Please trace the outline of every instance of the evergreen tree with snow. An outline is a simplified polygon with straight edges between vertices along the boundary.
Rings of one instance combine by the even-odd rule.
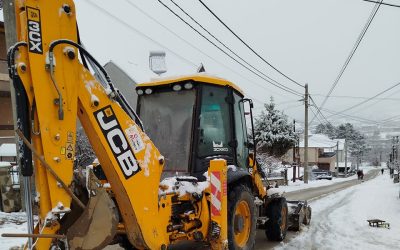
[[[327,135],[330,139],[340,138],[342,137],[337,137],[337,128],[335,127],[331,124],[330,123],[324,124],[321,123],[316,126],[314,133],[317,134],[323,134]]]
[[[260,116],[255,119],[255,141],[257,144],[258,151],[262,153],[266,153],[272,156],[279,157],[283,156],[290,148],[294,146],[297,140],[297,135],[294,133],[292,124],[288,122],[287,116],[280,111],[275,108],[275,104],[271,96],[271,100],[269,104],[264,104],[265,109],[261,112]]]

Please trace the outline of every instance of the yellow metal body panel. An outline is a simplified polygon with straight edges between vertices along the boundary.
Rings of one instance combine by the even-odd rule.
[[[251,168],[251,174],[253,185],[254,183],[255,191],[258,193],[259,197],[263,199],[264,198],[267,196],[267,191],[262,181],[262,178],[258,170],[258,167],[255,161],[254,160],[254,154],[252,154],[248,157],[249,161],[249,168]]]
[[[90,72],[82,67],[80,73],[81,78],[79,82],[84,83],[79,86],[79,104],[78,115],[92,146],[98,157],[104,171],[111,186],[123,218],[128,237],[133,245],[140,249],[145,248],[156,249],[160,248],[162,244],[168,244],[168,240],[165,232],[166,226],[160,225],[160,220],[155,220],[158,216],[159,212],[158,203],[158,188],[163,166],[159,161],[161,156],[157,149],[150,140],[140,129],[134,122],[122,109],[119,105],[109,99],[104,89],[93,77]],[[129,145],[133,149],[134,147],[129,138],[136,135],[140,136],[142,148],[134,154],[141,169],[136,173],[128,178],[130,170],[118,167],[119,164],[114,156],[113,147],[109,145],[108,138],[112,135],[113,131],[123,131]],[[93,113],[104,110],[104,115],[110,117],[115,117],[119,124],[120,128],[113,130],[106,131],[107,136],[103,136],[104,132],[98,124],[97,116]],[[100,103],[98,107],[92,106],[92,101],[93,95],[97,97]],[[137,130],[137,134],[129,132],[131,130]],[[117,136],[120,132],[115,132],[115,136]]]
[[[137,86],[138,88],[145,87],[154,87],[172,84],[182,82],[189,81],[193,81],[202,83],[206,83],[216,85],[223,86],[227,86],[231,87],[243,95],[243,91],[235,84],[234,83],[222,78],[201,73],[190,75],[185,76],[181,76],[168,78],[161,78],[150,82],[142,83],[138,84]]]
[[[16,12],[19,41],[27,41],[29,48],[29,39],[37,40],[41,45],[37,48],[42,50],[42,54],[34,53],[29,53],[27,48],[21,46],[16,62],[19,76],[23,82],[31,107],[35,102],[36,109],[42,112],[35,112],[34,122],[38,129],[40,123],[40,135],[32,135],[32,141],[36,149],[43,155],[46,160],[65,183],[70,184],[72,179],[73,169],[73,155],[67,159],[60,154],[61,148],[68,143],[75,146],[75,137],[68,141],[67,133],[71,132],[75,134],[77,103],[73,101],[77,96],[74,79],[64,73],[71,70],[71,65],[65,65],[65,61],[60,59],[58,66],[64,69],[56,72],[57,78],[64,79],[59,82],[62,93],[66,98],[65,121],[58,120],[54,101],[56,94],[54,87],[51,82],[49,74],[45,68],[45,53],[43,49],[47,47],[51,41],[60,37],[68,39],[76,39],[76,32],[75,28],[63,29],[58,25],[50,25],[44,29],[39,25],[47,22],[51,23],[56,19],[65,26],[76,27],[74,16],[59,15],[59,11],[53,11],[55,8],[59,10],[63,3],[73,5],[72,1],[45,1],[31,1],[19,1],[16,5]],[[71,199],[57,183],[55,179],[42,166],[36,158],[34,162],[37,191],[40,196],[40,233],[55,233],[59,227],[57,221],[50,222],[51,210],[61,204],[65,207],[70,207]],[[50,239],[39,239],[34,246],[38,249],[49,249]],[[21,70],[22,64],[27,66],[26,72]]]
[[[27,70],[17,70],[29,97],[31,108],[35,102],[37,112],[34,118],[35,127],[40,129],[40,135],[32,135],[33,146],[43,154],[44,158],[65,184],[70,185],[72,180],[77,117],[79,118],[97,155],[114,193],[130,241],[137,248],[157,249],[169,243],[166,231],[166,220],[154,220],[159,216],[158,197],[158,187],[163,166],[160,153],[150,140],[116,102],[109,98],[105,90],[81,64],[77,57],[71,59],[67,57],[65,51],[70,48],[78,55],[77,49],[69,45],[61,44],[55,47],[54,52],[55,61],[54,78],[63,97],[63,106],[64,118],[60,120],[58,114],[59,107],[55,102],[58,96],[55,86],[46,63],[50,43],[58,39],[66,39],[77,42],[75,8],[72,1],[40,1],[28,0],[17,5],[18,27],[19,40],[28,42],[28,48],[21,48],[16,60],[17,65],[26,64]],[[38,160],[34,161],[37,190],[40,195],[40,224],[39,232],[56,233],[59,227],[51,210],[59,209],[61,203],[64,208],[71,208],[71,198],[57,183],[52,175],[43,168]],[[39,238],[34,245],[39,249],[49,249],[51,240]],[[64,12],[62,7],[66,4],[72,9],[70,13]],[[98,105],[94,105],[93,99],[98,99]]]

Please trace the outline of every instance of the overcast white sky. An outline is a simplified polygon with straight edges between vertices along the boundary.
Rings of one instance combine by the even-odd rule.
[[[89,51],[104,64],[111,59],[120,66],[137,81],[146,81],[155,76],[148,68],[149,50],[166,50],[168,71],[164,76],[194,73],[200,63],[204,64],[207,72],[220,76],[234,82],[242,88],[248,96],[254,99],[258,112],[266,100],[272,95],[281,110],[291,117],[300,121],[304,120],[302,103],[298,101],[300,98],[276,88],[252,74],[216,49],[174,16],[156,0],[115,0],[111,1],[95,0],[76,1],[78,20],[82,40]],[[318,105],[324,98],[317,94],[326,95],[333,83],[369,16],[375,4],[357,0],[256,0],[248,1],[220,0],[216,1],[204,0],[207,5],[228,25],[268,61],[298,82],[309,84],[310,91]],[[400,81],[400,8],[381,6],[367,33],[339,83],[332,94],[334,97],[340,95],[370,97]],[[305,91],[279,75],[255,56],[237,40],[196,0],[174,0],[183,8],[233,50],[266,74],[301,93]],[[370,107],[371,102],[347,113],[375,120],[385,119],[400,114],[398,106],[400,100],[381,101]],[[331,110],[339,111],[364,100],[332,97],[328,101],[325,107]],[[189,45],[142,13],[144,12],[151,16],[191,44]],[[381,97],[400,98],[400,86]],[[183,17],[188,18],[167,0],[162,0]],[[400,4],[398,0],[387,0],[388,3]],[[140,8],[143,12],[139,11],[135,6]]]

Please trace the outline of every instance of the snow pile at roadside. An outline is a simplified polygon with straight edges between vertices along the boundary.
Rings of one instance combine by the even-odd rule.
[[[8,213],[0,212],[0,235],[4,233],[27,233],[27,228],[26,217],[25,213],[20,212],[12,213]],[[0,237],[0,249],[9,249],[12,247],[19,247],[23,245],[26,241],[26,239],[24,238],[14,238]]]
[[[341,182],[357,179],[357,175],[353,175],[346,178],[335,178],[335,177],[331,180],[309,180],[308,184],[305,184],[304,181],[297,180],[296,182],[288,181],[288,186],[280,186],[281,189],[286,192],[290,192],[300,190],[330,185]],[[363,170],[364,175],[370,171],[371,171],[378,168],[375,167],[367,166],[365,167],[361,167],[359,168]]]
[[[303,227],[301,232],[287,244],[282,243],[277,249],[378,249],[398,249],[400,241],[399,239],[400,231],[400,201],[399,196],[400,184],[393,184],[393,182],[386,173],[371,180],[336,193],[332,194],[318,200],[311,202],[313,213],[310,227]],[[367,221],[369,219],[380,219],[390,223],[390,229],[370,227]]]

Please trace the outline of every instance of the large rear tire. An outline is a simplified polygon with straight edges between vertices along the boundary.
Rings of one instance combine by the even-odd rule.
[[[228,199],[228,242],[230,250],[249,250],[254,249],[256,229],[256,223],[255,210],[254,197],[252,193],[249,188],[243,185],[237,185],[239,186],[230,187]]]
[[[270,202],[267,206],[266,210],[266,214],[268,218],[267,222],[265,224],[265,232],[268,239],[274,241],[282,241],[286,237],[286,233],[288,228],[288,209],[286,199],[282,197],[283,198],[276,199]]]

